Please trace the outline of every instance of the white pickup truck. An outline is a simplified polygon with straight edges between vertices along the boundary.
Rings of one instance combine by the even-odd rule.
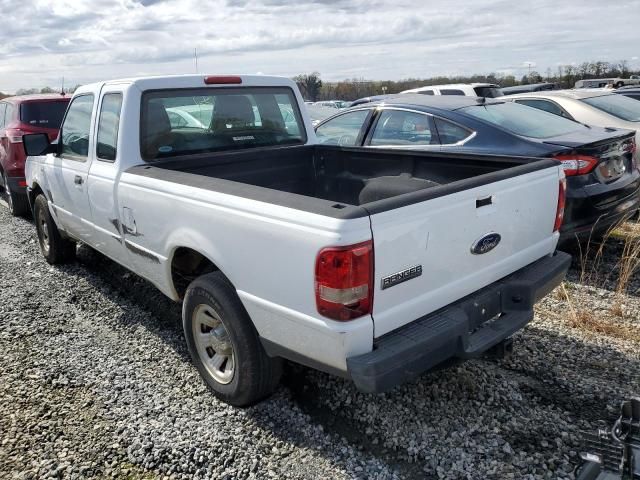
[[[569,255],[555,252],[564,204],[564,176],[557,162],[494,156],[319,146],[295,82],[282,78],[262,76],[186,76],[124,79],[79,87],[67,110],[58,140],[50,144],[46,135],[26,135],[23,139],[28,156],[26,175],[41,251],[51,264],[73,259],[76,242],[83,242],[151,282],[172,300],[183,301],[183,329],[195,366],[217,396],[233,405],[248,405],[268,395],[277,384],[283,358],[349,378],[364,392],[380,392],[452,359],[474,358],[506,339],[532,319],[534,303],[561,282],[569,265]]]

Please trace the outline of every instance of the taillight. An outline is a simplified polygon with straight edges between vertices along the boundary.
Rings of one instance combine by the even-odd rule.
[[[558,198],[557,203],[557,208],[553,232],[557,232],[560,228],[563,222],[566,200],[566,179],[562,178],[559,182]]]
[[[575,154],[571,154],[567,155],[557,155],[553,158],[561,162],[566,176],[572,176],[585,174],[591,172],[600,161],[596,158],[591,156]]]
[[[29,133],[19,129],[7,129],[6,132],[7,137],[9,142],[12,143],[22,143],[22,136]]]
[[[371,313],[373,304],[373,245],[371,240],[353,245],[323,248],[317,255],[315,270],[315,289],[317,309],[321,315],[335,320],[346,321]]]

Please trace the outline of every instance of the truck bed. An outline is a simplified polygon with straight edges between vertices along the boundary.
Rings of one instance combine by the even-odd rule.
[[[551,159],[516,158],[490,155],[484,156],[437,152],[385,150],[306,145],[291,147],[220,153],[155,162],[149,165],[130,168],[129,172],[201,188],[205,188],[341,218],[351,218],[389,210],[546,168],[554,164]],[[282,195],[283,191],[295,195]]]

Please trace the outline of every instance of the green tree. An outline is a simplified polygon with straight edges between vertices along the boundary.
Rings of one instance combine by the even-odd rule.
[[[305,99],[316,101],[319,96],[322,86],[322,82],[320,78],[320,73],[314,72],[310,74],[302,74],[295,77],[293,79],[297,84],[303,95]]]

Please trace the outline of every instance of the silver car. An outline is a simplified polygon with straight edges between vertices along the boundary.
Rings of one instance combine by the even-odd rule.
[[[511,95],[502,99],[518,103],[550,112],[588,125],[636,130],[636,142],[640,144],[640,102],[622,95],[618,95],[609,90],[599,89],[580,89],[573,90],[543,91]]]

